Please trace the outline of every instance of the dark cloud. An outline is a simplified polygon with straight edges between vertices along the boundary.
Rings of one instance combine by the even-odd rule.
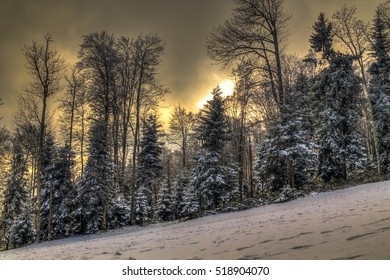
[[[68,62],[75,62],[82,35],[103,30],[113,34],[134,37],[141,33],[158,33],[166,43],[166,50],[161,67],[160,78],[171,91],[165,100],[172,105],[180,103],[190,109],[196,109],[196,102],[207,94],[215,85],[228,77],[228,71],[222,72],[219,66],[212,66],[205,49],[205,39],[213,27],[223,23],[230,15],[234,0],[96,0],[92,1],[68,0],[0,0],[0,96],[7,104],[1,107],[0,115],[4,115],[7,122],[11,121],[16,105],[16,97],[21,91],[21,86],[27,79],[24,67],[24,59],[21,52],[23,45],[29,43],[32,39],[40,41],[45,33],[53,34],[56,48]],[[311,26],[321,10],[331,14],[344,4],[357,6],[359,14],[366,20],[370,20],[376,5],[381,1],[373,0],[286,0],[286,9],[292,16],[289,25],[290,34],[288,46],[289,51],[300,55],[306,52],[309,46],[307,42]]]

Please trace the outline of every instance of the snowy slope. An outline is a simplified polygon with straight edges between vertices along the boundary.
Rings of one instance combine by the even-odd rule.
[[[71,238],[38,244],[0,253],[0,259],[390,259],[390,181],[363,185],[337,191],[319,194],[315,196],[296,200],[288,203],[271,205],[245,211],[211,216],[181,223],[160,224],[144,228],[131,227],[96,235]]]

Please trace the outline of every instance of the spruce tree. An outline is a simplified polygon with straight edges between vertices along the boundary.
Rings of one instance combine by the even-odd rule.
[[[3,229],[4,231],[2,243],[5,244],[5,249],[9,249],[9,247],[18,247],[32,242],[35,238],[35,233],[30,214],[28,210],[27,183],[26,175],[27,173],[27,164],[24,151],[21,144],[20,139],[16,136],[14,138],[12,150],[12,157],[10,165],[11,169],[7,182],[4,198],[3,219]],[[21,225],[24,229],[23,233],[15,229]],[[23,238],[18,234],[26,234],[27,237]]]
[[[48,230],[48,239],[56,239],[66,237],[72,235],[73,223],[73,213],[74,207],[73,199],[74,192],[72,180],[72,174],[71,172],[73,164],[73,155],[67,146],[56,149],[56,153],[51,168],[47,171],[50,175],[47,181],[44,189],[48,190],[51,194],[49,215],[48,219],[49,223]]]
[[[319,151],[318,176],[328,183],[331,179],[341,180],[346,180],[349,173],[360,170],[365,167],[366,158],[364,141],[359,124],[361,120],[361,116],[362,90],[360,80],[354,73],[352,66],[352,59],[348,57],[340,54],[331,59],[330,66],[322,71],[319,75],[313,88],[318,100],[317,137]]]
[[[113,169],[109,153],[107,126],[105,121],[95,121],[89,133],[89,155],[83,176],[77,185],[77,209],[75,213],[78,224],[76,228],[77,231],[85,234],[97,232],[99,229],[103,230],[107,230],[107,222],[108,212],[112,202],[115,191],[115,187],[113,177]]]
[[[208,101],[201,113],[199,126],[197,129],[200,140],[202,144],[202,150],[198,152],[196,159],[197,163],[194,169],[192,181],[193,186],[198,194],[201,209],[218,208],[224,195],[231,191],[233,185],[227,180],[229,171],[223,161],[223,149],[226,141],[230,139],[229,136],[228,125],[225,113],[224,101],[221,95],[222,93],[218,85],[212,92],[212,99]]]
[[[292,87],[286,85],[285,103],[282,108],[283,112],[273,119],[268,130],[265,138],[261,143],[259,148],[257,160],[255,164],[256,176],[256,180],[263,185],[261,186],[276,191],[286,187],[298,189],[309,182],[313,173],[313,166],[315,166],[315,158],[314,145],[312,137],[312,118],[309,109],[310,103],[309,80],[305,75],[300,74]]]
[[[319,17],[313,26],[314,31],[311,36],[309,42],[310,40],[311,48],[316,52],[322,52],[322,58],[329,60],[334,53],[332,46],[333,36],[332,29],[332,25],[325,17],[325,13],[320,13]]]
[[[151,196],[150,191],[146,189],[146,188],[143,184],[138,190],[136,194],[135,200],[136,204],[135,203],[136,218],[135,223],[138,225],[142,225],[140,226],[147,225],[150,221],[151,209],[150,202],[148,198]]]
[[[374,60],[368,69],[371,76],[369,84],[369,95],[372,106],[373,114],[379,140],[380,160],[381,168],[382,172],[388,173],[390,170],[390,43],[388,30],[381,16],[381,11],[378,9],[375,16],[372,37],[373,45],[372,47],[373,51],[371,55]]]
[[[127,226],[130,224],[131,215],[130,217],[131,211],[128,202],[123,196],[122,194],[118,193],[115,198],[110,209],[108,218],[109,228],[117,228]]]
[[[175,217],[180,219],[188,217],[191,218],[197,214],[199,210],[199,206],[195,190],[193,185],[190,179],[191,174],[187,170],[182,170],[178,175],[175,184],[176,196],[175,203],[176,201],[175,212]]]
[[[166,180],[165,180],[161,185],[159,192],[158,204],[158,208],[157,215],[159,220],[164,221],[169,221],[174,219],[175,209],[175,200],[170,187]]]
[[[332,33],[332,25],[328,23],[323,14],[320,14],[319,19],[313,27],[314,30],[310,40],[311,45],[315,52],[322,52],[323,58],[327,59],[329,65],[325,68],[315,77],[315,81],[312,89],[316,100],[316,110],[317,114],[316,119],[317,129],[316,134],[318,149],[318,166],[317,175],[326,182],[333,180],[346,180],[349,173],[361,170],[366,166],[366,158],[364,140],[361,132],[360,123],[362,115],[362,89],[360,80],[355,74],[353,70],[352,63],[354,58],[334,51],[332,45],[333,34]]]
[[[298,189],[306,184],[310,182],[311,177],[314,173],[316,161],[315,146],[313,142],[312,128],[312,117],[309,109],[311,98],[307,84],[310,84],[309,79],[301,73],[293,87],[286,96],[286,103],[284,107],[284,112],[282,116],[281,139],[281,144],[282,148],[280,152],[285,159],[286,166],[285,167],[286,171],[285,175],[287,180],[287,184],[290,188],[294,188]]]
[[[15,248],[30,244],[34,242],[36,237],[36,233],[32,219],[30,209],[25,206],[22,212],[13,223],[9,231],[9,241],[11,248]]]
[[[53,206],[53,193],[54,191],[51,184],[47,182],[52,182],[54,169],[53,164],[54,164],[56,149],[54,141],[54,136],[50,133],[48,133],[45,138],[43,149],[43,154],[41,175],[41,181],[42,185],[40,188],[40,200],[39,198],[40,206],[39,204],[40,209],[39,214],[40,212],[40,232],[39,230],[40,235],[39,240],[45,241],[46,240],[50,240],[51,238]]]
[[[136,201],[137,208],[139,209],[136,213],[138,223],[145,224],[147,219],[152,219],[157,204],[158,182],[162,174],[162,164],[161,160],[162,148],[163,143],[158,140],[161,135],[160,126],[155,115],[151,115],[144,121],[143,125],[142,136],[140,144],[140,151],[138,155],[138,180],[139,190],[137,194],[137,199],[140,201]],[[138,211],[142,211],[139,214]]]

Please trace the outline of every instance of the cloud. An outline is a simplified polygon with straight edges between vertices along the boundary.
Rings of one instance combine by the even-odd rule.
[[[164,84],[172,91],[166,99],[168,104],[174,105],[179,103],[195,111],[197,102],[209,93],[214,86],[228,77],[228,71],[222,72],[220,66],[212,66],[205,49],[205,39],[213,27],[223,23],[232,14],[233,0],[132,0],[98,1],[60,0],[56,1],[42,0],[1,0],[0,5],[0,96],[6,103],[1,109],[7,120],[11,119],[11,112],[16,108],[16,95],[21,92],[21,86],[27,80],[21,48],[32,40],[42,41],[43,35],[48,32],[54,36],[54,46],[68,62],[75,62],[82,35],[104,30],[117,36],[135,37],[140,33],[158,33],[166,43],[166,49],[161,66],[160,77]],[[333,12],[342,7],[343,3],[357,5],[359,15],[370,14],[365,18],[370,19],[379,0],[364,1],[308,0],[286,0],[286,10],[293,15],[289,25],[290,34],[288,51],[302,55],[307,51],[310,28],[316,19],[320,11]],[[366,10],[359,10],[359,6],[363,6]]]

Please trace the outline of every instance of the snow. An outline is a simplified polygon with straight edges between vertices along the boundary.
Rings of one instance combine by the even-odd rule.
[[[270,205],[239,212],[216,215],[179,223],[175,222],[154,225],[147,227],[130,227],[94,235],[76,237],[31,245],[14,250],[0,252],[0,259],[168,259],[390,259],[390,181],[357,186],[337,191],[318,194],[281,204]]]

